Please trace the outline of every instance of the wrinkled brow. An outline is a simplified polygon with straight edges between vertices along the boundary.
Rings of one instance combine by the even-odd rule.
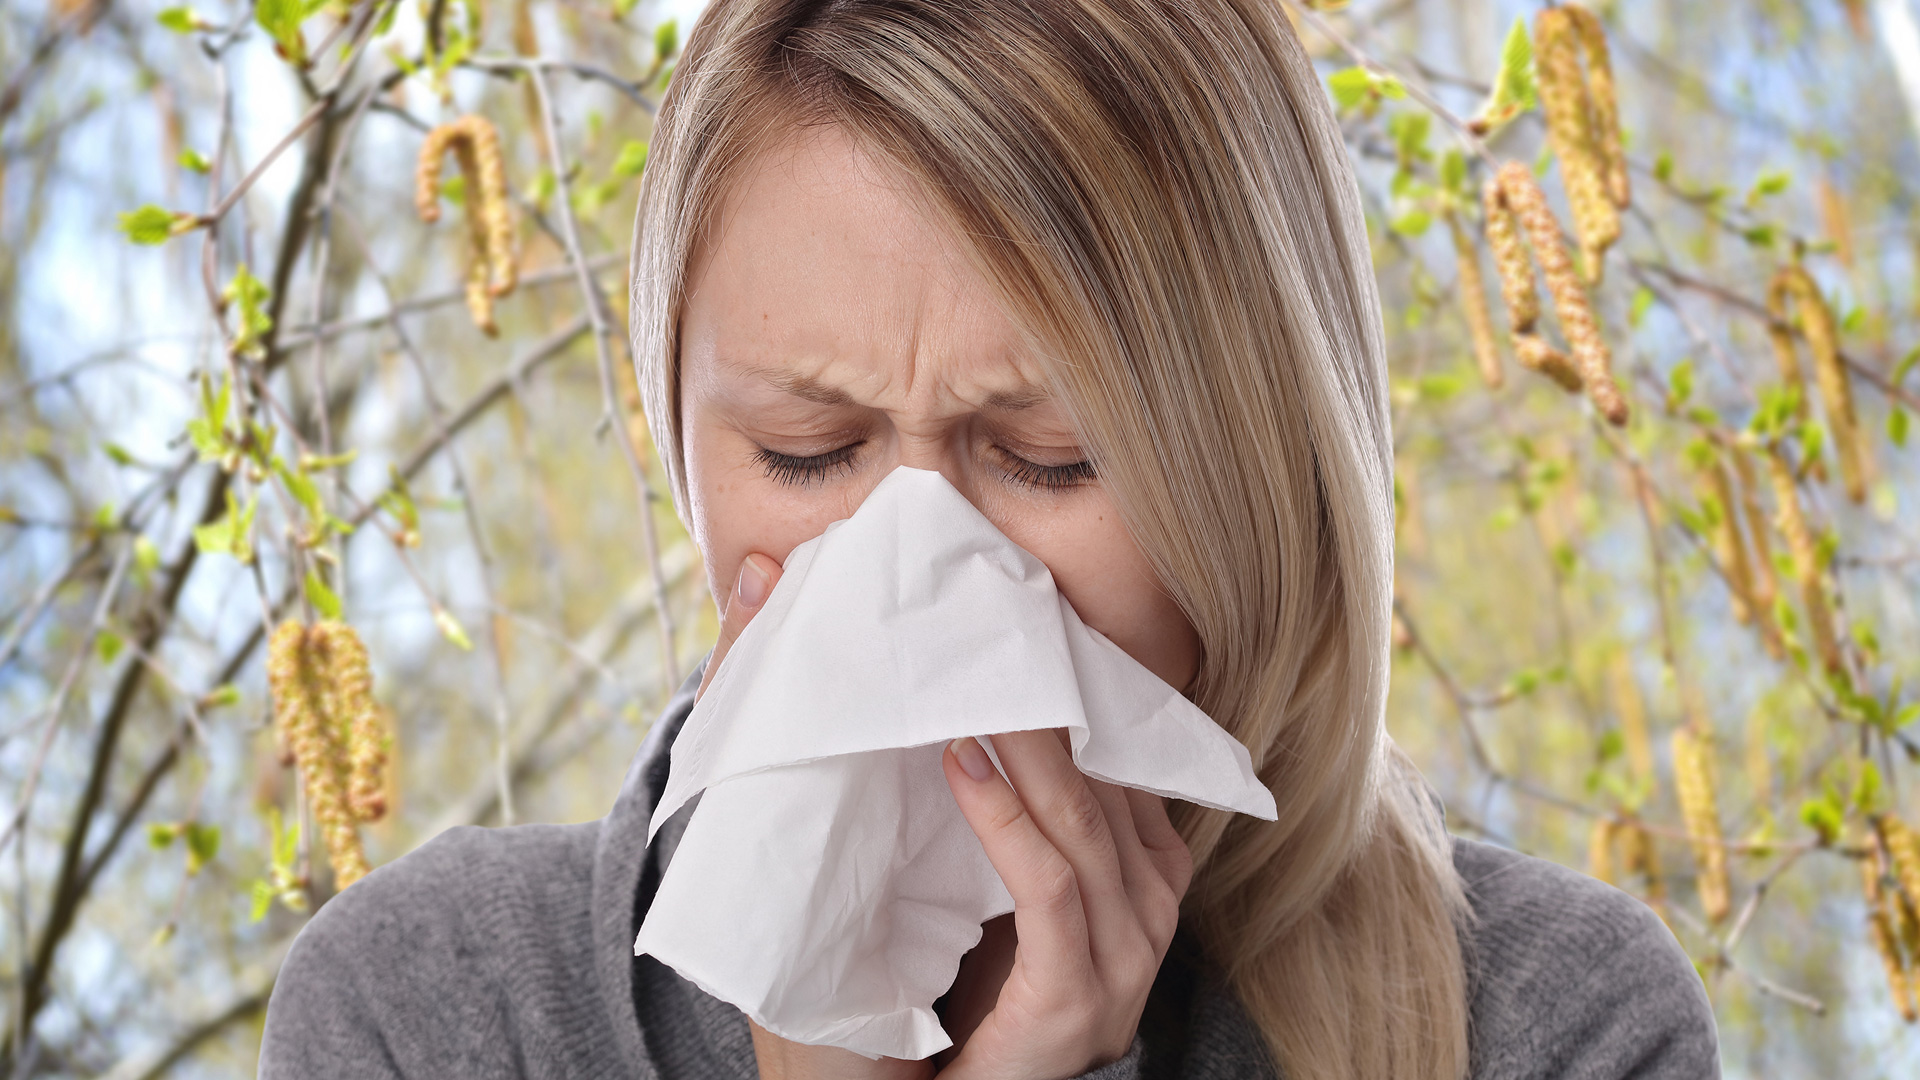
[[[748,368],[746,372],[760,378],[776,389],[815,404],[832,407],[854,404],[852,396],[844,390],[803,373],[767,368]],[[997,391],[988,395],[984,403],[984,409],[1010,412],[1028,409],[1048,401],[1052,395],[1045,387],[1030,386],[1015,390]]]

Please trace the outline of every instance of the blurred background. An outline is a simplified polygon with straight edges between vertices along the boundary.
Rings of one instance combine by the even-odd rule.
[[[288,943],[344,876],[319,824],[344,813],[367,863],[383,865],[454,825],[587,821],[604,814],[651,719],[716,631],[699,559],[673,514],[640,416],[625,344],[624,267],[651,117],[700,0],[13,0],[0,8],[0,994],[0,1068],[14,1076],[252,1076],[264,1005]],[[1909,0],[1594,1],[1600,45],[1568,69],[1533,63],[1548,5],[1503,0],[1361,0],[1287,6],[1327,80],[1361,173],[1390,340],[1400,522],[1391,730],[1445,796],[1451,828],[1601,875],[1656,907],[1694,958],[1714,1000],[1727,1076],[1915,1076],[1920,844],[1913,833],[1920,632],[1920,486],[1908,418],[1920,405],[1920,28]],[[1605,198],[1622,226],[1587,297],[1632,414],[1623,427],[1515,358],[1479,191],[1502,161],[1524,163],[1576,238]],[[267,679],[268,636],[284,620],[343,620],[371,657],[372,704],[320,699],[335,760],[281,751]],[[1578,135],[1604,157],[1614,101],[1629,201],[1583,186]],[[415,205],[421,148],[430,138],[450,151],[425,191],[437,223]],[[1562,351],[1593,345],[1542,290]],[[1585,136],[1553,112],[1573,73]]]

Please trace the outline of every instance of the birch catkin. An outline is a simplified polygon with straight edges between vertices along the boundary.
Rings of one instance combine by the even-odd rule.
[[[1617,94],[1604,27],[1590,10],[1578,4],[1567,4],[1562,8],[1571,15],[1586,57],[1586,81],[1594,149],[1602,167],[1607,194],[1618,209],[1625,209],[1631,202],[1630,184],[1618,114]]]
[[[1817,545],[1801,507],[1792,469],[1782,448],[1775,444],[1769,452],[1769,469],[1777,506],[1776,524],[1786,544],[1800,590],[1808,627],[1814,643],[1816,654],[1829,673],[1843,673],[1844,667],[1825,590]]]
[[[1869,925],[1869,935],[1882,961],[1891,996],[1903,1019],[1912,1024],[1916,1019],[1914,978],[1895,933],[1893,915],[1899,908],[1899,898],[1888,895],[1883,884],[1887,872],[1878,844],[1869,844],[1869,855],[1861,860],[1861,871]]]
[[[385,762],[385,736],[381,713],[371,694],[371,677],[366,649],[356,633],[344,623],[329,621],[318,623],[308,633],[318,639],[330,665],[334,724],[337,735],[343,740],[343,757],[348,803],[358,821],[376,821],[386,812],[382,773]]]
[[[1532,334],[1540,316],[1538,296],[1534,284],[1532,266],[1521,239],[1519,224],[1503,192],[1500,178],[1497,174],[1488,178],[1483,186],[1482,197],[1485,236],[1500,279],[1502,296],[1509,318],[1510,330],[1515,335]]]
[[[1613,853],[1617,824],[1610,818],[1602,817],[1596,819],[1590,831],[1588,853],[1589,875],[1608,884],[1616,884]]]
[[[1750,563],[1739,525],[1739,505],[1735,498],[1731,479],[1724,461],[1716,454],[1702,466],[1699,474],[1703,497],[1713,499],[1718,511],[1710,531],[1710,546],[1725,576],[1731,600],[1732,611],[1738,623],[1747,624],[1753,620],[1755,604]]]
[[[469,258],[466,285],[466,300],[475,325],[490,336],[497,334],[491,301],[512,291],[517,283],[517,263],[512,249],[514,226],[506,192],[504,160],[496,127],[482,115],[470,114],[432,129],[423,141],[416,165],[415,188],[416,213],[429,224],[440,220],[439,188],[444,156],[452,152],[464,179],[469,239]]]
[[[1782,352],[1783,378],[1788,361],[1783,358],[1796,353],[1787,325],[1787,298],[1791,298],[1800,317],[1801,329],[1807,340],[1827,423],[1839,462],[1843,485],[1851,502],[1863,502],[1871,466],[1867,441],[1862,437],[1848,377],[1839,351],[1838,330],[1831,310],[1817,284],[1801,266],[1782,267],[1770,285],[1768,299],[1776,352]],[[1804,379],[1799,377],[1797,356],[1791,361],[1804,397]]]
[[[350,771],[337,711],[342,696],[333,634],[315,632],[290,619],[276,629],[269,642],[267,674],[273,696],[275,726],[284,744],[292,750],[303,779],[312,816],[319,827],[338,889],[345,889],[370,871],[354,822],[355,816],[346,790]]]
[[[1534,48],[1536,80],[1546,123],[1549,143],[1559,161],[1588,282],[1597,284],[1601,278],[1605,250],[1620,236],[1620,214],[1608,190],[1606,158],[1598,147],[1590,92],[1580,63],[1581,33],[1571,7],[1556,7],[1540,12],[1535,21]]]
[[[1779,589],[1773,562],[1767,522],[1759,501],[1757,482],[1750,459],[1746,453],[1737,448],[1730,452],[1738,484],[1740,504],[1752,550],[1750,587],[1752,603],[1758,614],[1764,642],[1770,654],[1777,658],[1782,652],[1778,629],[1772,617]]]
[[[1710,921],[1718,922],[1730,911],[1730,890],[1726,855],[1717,808],[1717,797],[1710,737],[1689,724],[1675,729],[1671,742],[1676,791],[1697,865],[1697,890],[1703,910]]]
[[[1457,285],[1475,359],[1483,380],[1488,387],[1496,389],[1503,385],[1504,377],[1477,252],[1468,233],[1454,214],[1449,213],[1446,218],[1457,257]]]
[[[1524,163],[1509,161],[1497,173],[1502,197],[1519,219],[1554,303],[1555,313],[1581,379],[1596,408],[1611,424],[1624,425],[1629,415],[1628,404],[1611,375],[1611,355],[1597,328],[1584,290],[1573,269],[1558,225],[1543,194]]]

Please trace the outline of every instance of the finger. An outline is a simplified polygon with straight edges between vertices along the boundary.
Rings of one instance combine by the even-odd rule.
[[[957,803],[1015,903],[1015,930],[1023,953],[1031,949],[1036,971],[1056,976],[1069,985],[1084,985],[1093,973],[1087,921],[1077,878],[1071,864],[1045,837],[1018,796],[994,768],[984,749],[971,737],[951,742],[943,755],[943,768]]]
[[[1123,887],[1136,913],[1164,908],[1171,892],[1160,868],[1140,838],[1127,788],[1089,777],[1087,783],[1104,808],[1118,858]]]
[[[1135,829],[1147,853],[1163,879],[1173,891],[1176,901],[1184,898],[1192,878],[1192,859],[1190,850],[1170,820],[1166,799],[1153,793],[1136,789],[1127,789]]]
[[[706,666],[696,698],[704,694],[719,668],[726,654],[755,613],[761,608],[782,573],[782,565],[763,553],[750,553],[743,561],[737,573],[734,586],[728,592],[715,645]]]
[[[1000,752],[1000,762],[1025,808],[1051,844],[1067,858],[1087,899],[1087,917],[1098,924],[1131,919],[1133,907],[1121,869],[1112,822],[1108,822],[1108,809],[1092,791],[1092,786],[1052,730],[1029,730],[993,735],[993,748]]]

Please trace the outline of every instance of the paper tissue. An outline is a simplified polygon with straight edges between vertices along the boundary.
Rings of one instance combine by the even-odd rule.
[[[953,799],[940,760],[951,739],[1020,730],[1066,728],[1076,765],[1089,776],[1213,807],[1275,818],[1274,799],[1254,776],[1247,751],[1184,697],[1078,618],[1040,561],[1007,538],[938,473],[901,466],[875,487],[854,515],[791,551],[777,586],[730,650],[671,748],[670,777],[649,833],[696,794],[702,793],[635,940],[635,954],[648,953],[781,1037],[878,1056],[923,1059],[952,1044],[930,1006],[947,990],[986,920],[1013,910],[1011,899]]]

